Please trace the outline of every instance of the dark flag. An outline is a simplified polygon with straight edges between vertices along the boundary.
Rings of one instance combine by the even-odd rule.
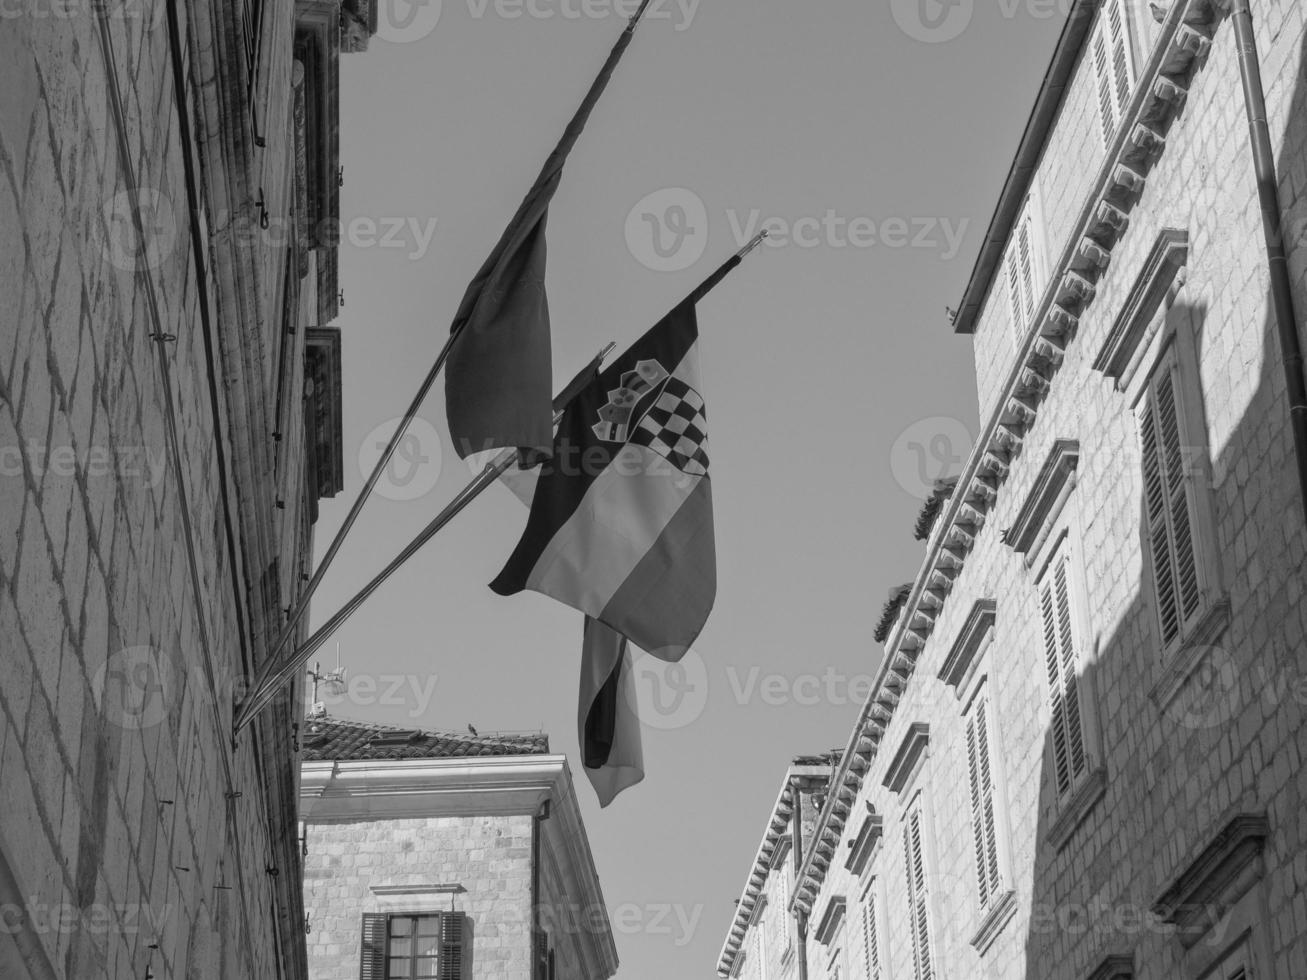
[[[547,453],[552,445],[550,324],[545,287],[546,253],[545,231],[548,208],[560,182],[564,164],[632,38],[635,26],[648,4],[645,0],[620,38],[559,143],[487,261],[470,284],[450,329],[454,339],[446,371],[446,405],[451,437],[460,457],[495,448],[517,447]]]
[[[644,772],[640,723],[635,710],[635,694],[630,647],[626,638],[590,617],[585,617],[578,715],[578,733],[584,770],[603,807],[607,807],[619,793],[643,780]]]
[[[576,608],[649,653],[667,661],[677,662],[697,639],[716,598],[716,571],[706,414],[700,374],[696,303],[741,261],[737,255],[579,393],[563,414],[553,445],[554,457],[541,468],[525,532],[508,563],[491,587],[503,596],[529,589],[546,594]]]

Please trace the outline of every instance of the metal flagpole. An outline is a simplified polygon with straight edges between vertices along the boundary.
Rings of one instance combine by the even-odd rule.
[[[311,600],[374,489],[449,358],[456,342],[466,325],[464,321],[450,335],[364,485],[290,614],[275,645],[269,653],[256,677],[255,689],[262,687],[270,678],[278,657],[290,642],[299,623],[307,612]],[[626,27],[624,34],[633,34],[651,1],[644,0]]]
[[[385,581],[503,474],[517,459],[516,449],[506,449],[485,467],[480,475],[461,491],[448,506],[390,563],[325,624],[280,664],[270,660],[263,665],[249,695],[239,704],[234,723],[234,737],[275,697],[278,689],[320,649],[330,637]],[[729,260],[691,295],[690,299],[697,301],[769,236],[764,229]],[[554,425],[560,421],[567,405],[555,403]],[[616,345],[609,343],[596,360],[601,363]]]

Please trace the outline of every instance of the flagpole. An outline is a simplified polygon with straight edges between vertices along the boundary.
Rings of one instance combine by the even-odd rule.
[[[234,730],[238,734],[275,695],[278,688],[306,663],[330,636],[372,593],[509,468],[516,458],[516,450],[506,449],[487,465],[480,475],[459,493],[408,547],[343,608],[287,659],[279,663],[270,657],[262,666],[248,695],[238,707]],[[564,403],[555,407],[554,424],[558,422],[567,404],[576,393],[574,381],[563,394]],[[615,348],[615,343],[608,343],[591,364],[590,370],[597,371],[598,367]],[[283,639],[275,652],[279,652],[286,645]]]
[[[516,450],[504,451],[483,469],[480,475],[470,484],[393,560],[324,625],[320,628],[284,662],[274,669],[275,676],[260,684],[256,682],[255,690],[239,707],[234,724],[234,734],[238,734],[276,694],[281,685],[292,676],[325,644],[339,627],[387,580],[486,489],[496,481],[516,460]]]

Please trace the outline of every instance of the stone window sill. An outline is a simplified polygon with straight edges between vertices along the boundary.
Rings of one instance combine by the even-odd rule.
[[[1015,915],[1017,905],[1015,891],[1010,889],[992,901],[970,943],[982,957],[986,953],[1006,925]]]
[[[1083,779],[1081,783],[1066,800],[1060,804],[1059,812],[1047,835],[1047,842],[1058,852],[1065,847],[1074,832],[1106,792],[1106,769],[1099,767]]]
[[[1232,606],[1228,596],[1223,596],[1212,603],[1208,611],[1185,639],[1176,652],[1171,655],[1162,676],[1150,692],[1150,696],[1160,711],[1166,711],[1189,679],[1209,659],[1213,646],[1224,634],[1230,622]]]

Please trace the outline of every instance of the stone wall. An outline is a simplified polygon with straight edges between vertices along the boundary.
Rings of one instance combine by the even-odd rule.
[[[2,964],[22,945],[32,977],[159,977],[296,977],[302,968],[289,703],[282,702],[231,751],[231,703],[252,662],[251,621],[277,623],[281,614],[260,574],[273,557],[248,529],[302,526],[302,465],[287,466],[281,484],[248,485],[244,517],[235,517],[232,458],[266,442],[274,425],[229,411],[222,358],[241,346],[242,309],[257,322],[280,304],[280,282],[226,286],[191,246],[184,153],[204,162],[201,207],[220,183],[242,213],[253,212],[254,188],[223,150],[247,142],[238,109],[217,126],[198,114],[191,121],[205,145],[183,145],[164,4],[115,4],[102,21],[91,4],[39,4],[41,16],[6,13],[0,34],[0,480],[0,864],[7,864]],[[197,76],[217,98],[241,92],[235,18],[242,4],[179,3],[187,106],[202,104]],[[273,79],[290,76],[292,5],[265,5],[271,38],[264,56]],[[292,170],[291,133],[284,125],[269,132],[260,165],[286,182]],[[300,533],[294,554],[281,555],[281,596],[293,595],[295,572],[311,543]],[[173,466],[166,419],[169,400],[176,411],[179,466]],[[245,247],[276,265],[275,249],[256,238]]]
[[[358,980],[363,913],[462,910],[468,917],[470,936],[465,942],[465,963],[470,964],[467,980],[530,980],[531,882],[532,817],[526,816],[469,816],[321,822],[311,821],[307,827],[308,855],[305,860],[305,906],[314,911],[308,943],[310,980]],[[373,887],[413,887],[409,895],[377,895]],[[441,886],[460,886],[458,891],[430,892]]]

